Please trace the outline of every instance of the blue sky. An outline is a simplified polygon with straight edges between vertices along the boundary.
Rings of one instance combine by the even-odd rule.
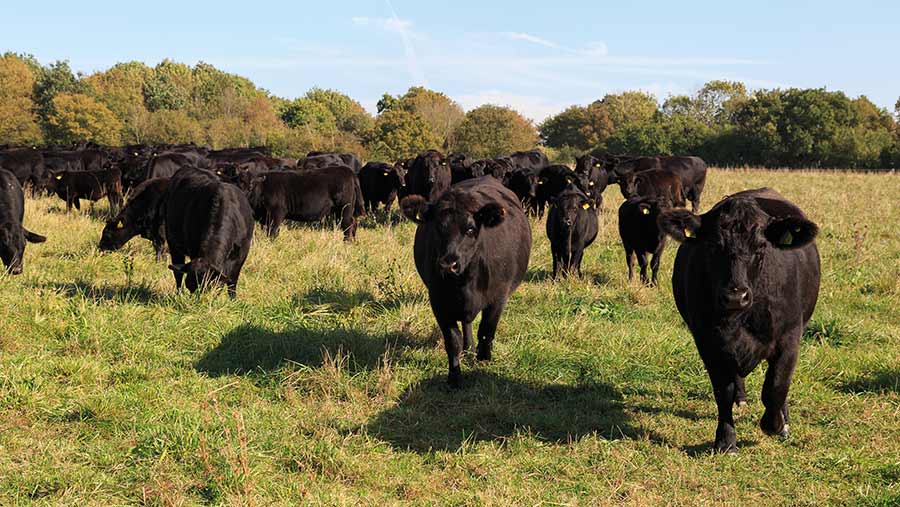
[[[103,69],[118,61],[139,60],[152,65],[166,58],[193,64],[201,60],[246,77],[275,94],[292,99],[313,86],[339,89],[372,109],[383,92],[400,93],[417,83],[447,93],[468,109],[487,102],[513,106],[537,121],[570,105],[588,103],[610,92],[641,88],[663,100],[670,94],[691,93],[711,79],[743,80],[750,87],[822,87],[868,97],[881,106],[891,109],[900,95],[900,68],[896,61],[900,46],[900,1],[886,1],[676,2],[670,1],[409,1],[405,0],[202,2],[147,1],[17,2],[3,8],[0,50],[31,53],[44,62],[67,58],[75,70],[86,72]]]

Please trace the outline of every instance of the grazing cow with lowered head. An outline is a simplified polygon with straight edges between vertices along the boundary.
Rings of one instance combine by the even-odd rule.
[[[574,273],[582,277],[581,266],[584,250],[594,242],[598,233],[598,219],[593,200],[580,190],[573,187],[569,187],[557,196],[551,203],[546,225],[546,232],[550,241],[553,260],[553,277],[557,278],[561,273],[567,274]]]
[[[763,360],[769,362],[761,394],[765,410],[760,422],[761,429],[767,434],[785,436],[789,434],[788,393],[799,351],[801,337],[816,305],[820,282],[820,261],[815,239],[818,229],[798,207],[770,188],[744,191],[725,198],[706,213],[698,216],[685,210],[667,210],[660,215],[659,224],[666,233],[681,242],[673,269],[673,293],[679,311],[691,332],[712,384],[718,411],[715,450],[722,452],[736,452],[736,438],[732,406],[745,400],[743,379]]]
[[[152,242],[156,253],[157,261],[162,260],[165,250],[164,197],[170,182],[170,178],[156,178],[144,182],[133,189],[128,200],[117,216],[106,223],[98,246],[101,251],[113,251],[119,249],[132,238],[138,235]]]
[[[685,201],[683,189],[680,179],[673,173],[661,170],[650,170],[634,173],[629,173],[622,176],[620,180],[620,190],[625,199],[636,197],[646,197],[654,199],[668,207],[685,207]]]
[[[180,170],[173,176],[165,196],[165,236],[169,246],[171,262],[169,269],[173,271],[177,290],[181,288],[183,277],[189,291],[193,292],[207,283],[218,283],[226,286],[231,297],[235,296],[241,270],[249,252],[254,228],[252,212],[246,197],[236,185],[221,182],[215,174],[208,170],[188,167]],[[190,263],[185,263],[185,257],[190,257]]]
[[[121,177],[121,172],[118,168],[92,171],[68,171],[52,174],[47,178],[46,188],[66,202],[68,212],[73,206],[80,211],[80,199],[96,201],[105,197],[109,200],[110,211],[117,212],[123,201],[123,195]]]
[[[240,186],[247,194],[255,219],[265,227],[269,236],[273,238],[277,237],[282,223],[286,219],[308,222],[315,222],[331,216],[340,221],[345,241],[352,241],[355,237],[357,225],[356,217],[365,215],[364,205],[359,180],[350,168],[342,166],[299,171],[272,171],[253,176],[248,173],[242,176]]]
[[[418,224],[415,237],[414,256],[417,270],[428,290],[432,309],[443,336],[449,367],[448,383],[455,388],[460,384],[460,354],[472,343],[472,322],[480,312],[482,317],[478,332],[477,359],[491,360],[493,341],[501,314],[508,299],[521,282],[527,269],[531,246],[531,228],[517,197],[494,178],[482,177],[458,183],[438,198],[429,202],[422,195],[413,195],[401,200],[401,208],[405,216]],[[459,329],[457,322],[462,322],[462,335]]]
[[[369,162],[360,169],[358,176],[366,211],[371,212],[375,211],[379,204],[383,204],[385,211],[389,213],[398,193],[405,183],[400,169],[390,164],[381,162]]]
[[[24,196],[22,188],[16,176],[8,170],[0,169],[0,258],[9,273],[15,275],[21,274],[26,241],[32,243],[40,243],[47,241],[45,237],[29,231],[23,227],[24,209]]]
[[[657,220],[661,211],[670,207],[665,203],[661,205],[655,198],[637,196],[629,199],[620,206],[618,213],[619,218],[618,225],[620,236],[625,253],[629,282],[633,279],[634,258],[636,255],[640,270],[640,276],[642,284],[656,286],[660,260],[666,244],[666,236],[659,226]],[[652,278],[648,278],[647,267],[647,255],[652,255],[649,265],[652,271]]]
[[[700,207],[701,194],[705,185],[707,170],[706,163],[698,157],[661,156],[659,157],[637,157],[626,159],[618,159],[613,170],[619,182],[627,174],[656,169],[670,172],[679,177],[683,189],[684,197],[692,203],[692,212],[697,213]]]
[[[445,157],[439,152],[435,150],[429,150],[417,156],[409,167],[406,178],[407,186],[406,195],[420,195],[428,201],[434,201],[450,187],[452,179],[450,167]]]

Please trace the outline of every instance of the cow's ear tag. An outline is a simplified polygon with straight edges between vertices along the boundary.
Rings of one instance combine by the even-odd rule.
[[[780,241],[780,245],[784,246],[788,246],[792,245],[794,239],[792,234],[788,231],[786,232],[785,232]]]
[[[566,178],[567,183],[571,184],[572,182],[571,178]]]
[[[685,228],[684,230],[684,234],[686,238],[690,238],[694,237],[694,235],[692,231],[688,228]]]
[[[415,216],[416,220],[422,220],[422,217],[421,212],[417,212]]]
[[[642,208],[642,213],[645,215],[649,215],[650,213],[650,209],[648,208]],[[685,229],[685,235],[688,237],[690,237],[690,233],[689,229]]]
[[[56,178],[57,180],[61,180],[62,179],[62,175],[57,175]]]
[[[124,224],[121,220],[116,224],[116,228],[118,229],[122,229],[124,228]]]
[[[389,172],[383,172],[383,176],[388,176],[389,174]]]
[[[597,163],[595,163],[595,167],[600,167],[601,165],[599,162]]]
[[[582,206],[582,208],[586,210],[590,208],[592,206],[588,203],[584,203]]]

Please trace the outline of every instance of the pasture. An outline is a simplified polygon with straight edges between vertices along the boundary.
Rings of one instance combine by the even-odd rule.
[[[665,505],[899,505],[900,496],[900,177],[890,174],[710,170],[702,210],[737,190],[769,185],[799,205],[821,228],[822,283],[819,304],[804,340],[789,398],[792,436],[785,441],[764,436],[758,427],[764,364],[746,379],[750,405],[737,413],[738,456],[711,453],[716,418],[712,390],[692,340],[673,304],[670,281],[676,243],[670,242],[661,265],[659,289],[629,284],[614,213],[622,199],[617,186],[607,188],[598,241],[585,252],[584,279],[551,281],[551,255],[542,220],[533,222],[534,246],[528,275],[501,318],[492,363],[477,364],[471,351],[463,363],[462,390],[446,388],[446,354],[412,258],[414,225],[395,215],[366,217],[353,244],[345,244],[336,227],[290,226],[273,242],[258,228],[234,301],[222,291],[195,295],[176,293],[168,262],[156,262],[151,244],[137,237],[120,252],[101,254],[97,249],[106,204],[68,216],[60,199],[26,200],[25,226],[48,237],[48,243],[27,246],[22,276],[3,276],[0,284],[0,505]]]

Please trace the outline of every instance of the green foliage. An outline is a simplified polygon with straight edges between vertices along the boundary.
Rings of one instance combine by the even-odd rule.
[[[468,112],[454,134],[455,141],[454,150],[466,153],[474,158],[490,158],[508,154],[515,151],[526,150],[534,148],[538,140],[538,134],[533,124],[511,108],[492,105],[484,105]]]
[[[305,98],[323,106],[330,112],[338,129],[344,132],[359,136],[365,135],[373,126],[373,120],[370,114],[356,101],[337,91],[318,88],[313,88],[307,92]]]
[[[377,118],[373,129],[366,140],[366,146],[374,158],[381,160],[395,160],[412,157],[428,149],[441,149],[442,141],[439,135],[432,131],[428,123],[418,114],[402,108],[393,108],[384,111]]]
[[[337,131],[337,120],[329,108],[324,104],[308,98],[299,98],[285,105],[281,113],[281,118],[289,127],[297,129],[302,129],[310,133],[318,132],[324,134],[332,134]]]
[[[184,64],[173,62],[167,59],[155,66],[152,75],[145,81],[143,90],[147,108],[151,111],[185,109],[191,102],[195,81],[191,68]]]
[[[91,142],[108,145],[119,145],[122,128],[121,122],[106,106],[87,95],[62,93],[55,96],[52,103],[53,107],[48,123],[56,133],[58,139],[64,143]]]
[[[145,136],[143,141],[152,144],[165,143],[195,143],[202,144],[204,140],[201,125],[184,111],[163,109],[150,113]]]

